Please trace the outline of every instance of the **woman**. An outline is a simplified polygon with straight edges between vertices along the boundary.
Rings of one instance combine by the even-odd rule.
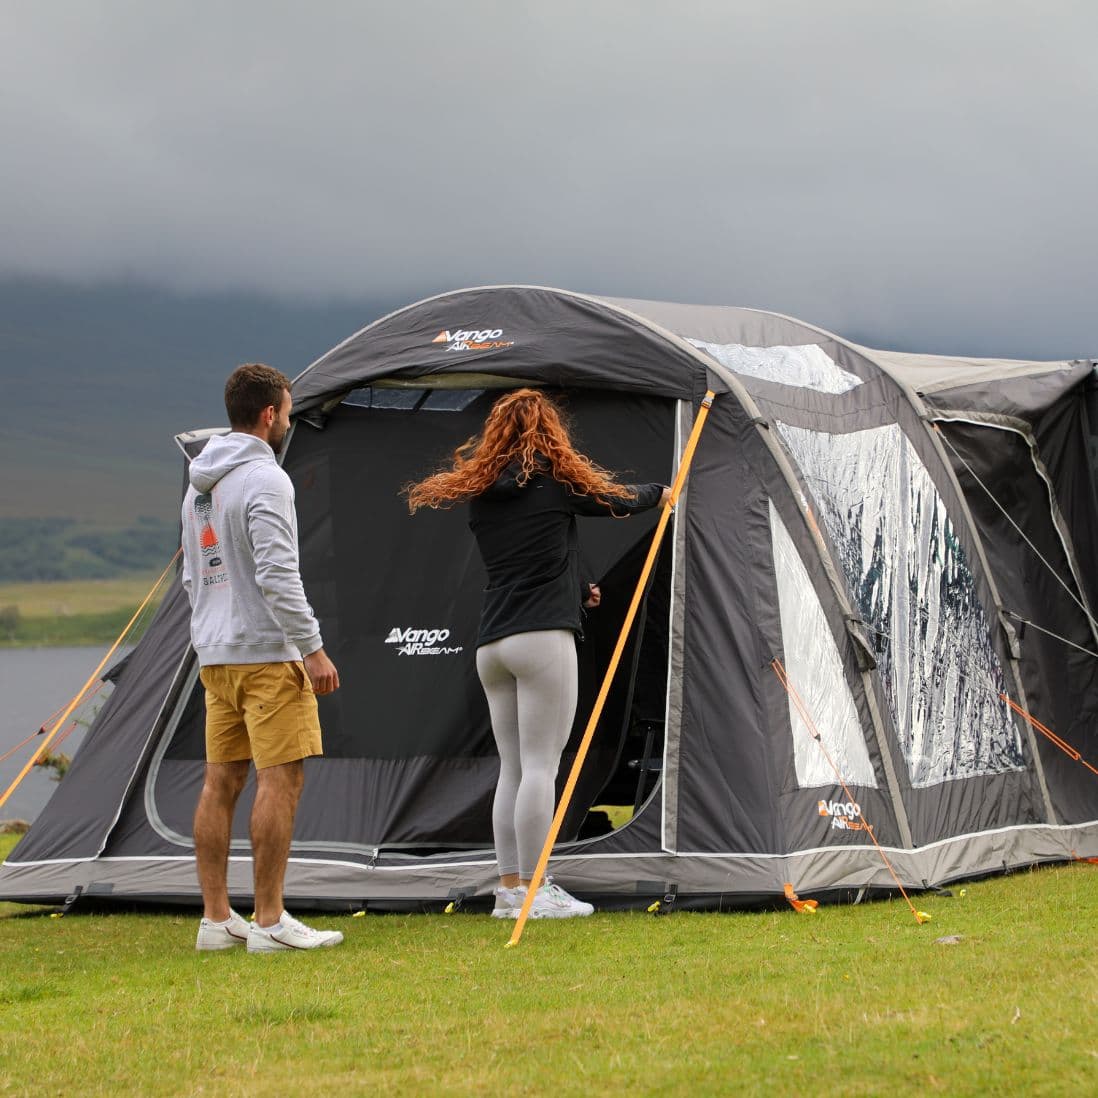
[[[499,918],[517,918],[553,817],[555,775],[571,729],[577,698],[576,638],[582,635],[582,605],[598,605],[598,587],[580,582],[575,515],[626,517],[666,502],[670,490],[659,484],[624,485],[574,448],[557,406],[541,392],[522,388],[496,400],[481,432],[454,451],[452,466],[404,489],[412,514],[423,505],[436,508],[469,501],[469,521],[488,575],[477,644],[477,669],[486,697],[501,763],[493,810],[493,828],[500,878],[493,915]],[[546,877],[531,906],[531,918],[590,916],[593,907],[574,898]]]

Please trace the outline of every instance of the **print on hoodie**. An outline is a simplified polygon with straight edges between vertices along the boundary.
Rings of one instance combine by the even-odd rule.
[[[203,560],[202,577],[203,586],[209,586],[228,583],[228,573],[222,568],[223,562],[220,543],[212,522],[213,501],[210,493],[195,495],[194,504],[194,511],[200,527],[200,543]]]

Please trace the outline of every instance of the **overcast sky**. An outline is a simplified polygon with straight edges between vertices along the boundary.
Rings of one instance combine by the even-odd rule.
[[[620,295],[774,308],[847,334],[910,349],[1072,357],[1098,354],[1095,191],[1098,168],[1098,7],[1094,2],[760,0],[415,2],[219,0],[0,0],[0,276],[129,281],[191,291],[256,290],[301,299],[413,299],[438,290],[481,283],[531,282]]]

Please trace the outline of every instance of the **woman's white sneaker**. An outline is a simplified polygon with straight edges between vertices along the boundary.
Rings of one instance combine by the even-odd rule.
[[[302,950],[334,947],[343,941],[343,933],[336,931],[320,931],[307,926],[283,911],[280,922],[273,927],[263,928],[254,922],[250,926],[247,941],[248,953],[274,952],[288,950]]]
[[[230,908],[230,918],[224,922],[215,922],[202,917],[195,946],[197,951],[216,951],[244,945],[249,941],[249,923],[237,913]]]
[[[529,914],[529,918],[566,918],[591,916],[594,911],[593,905],[579,900],[569,894],[547,876],[543,885],[537,890]]]
[[[502,919],[517,919],[526,895],[526,888],[520,885],[514,888],[498,887],[495,891],[495,904],[491,917]]]

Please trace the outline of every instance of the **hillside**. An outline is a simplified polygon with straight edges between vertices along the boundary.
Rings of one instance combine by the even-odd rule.
[[[179,431],[224,423],[221,387],[231,368],[243,361],[265,360],[293,377],[328,348],[401,302],[365,301],[359,304],[305,305],[246,296],[184,297],[137,287],[79,288],[49,283],[0,282],[0,379],[5,397],[0,402],[0,523],[7,535],[9,518],[63,517],[120,527],[142,516],[165,522],[174,521],[181,487],[181,460],[172,438]]]

